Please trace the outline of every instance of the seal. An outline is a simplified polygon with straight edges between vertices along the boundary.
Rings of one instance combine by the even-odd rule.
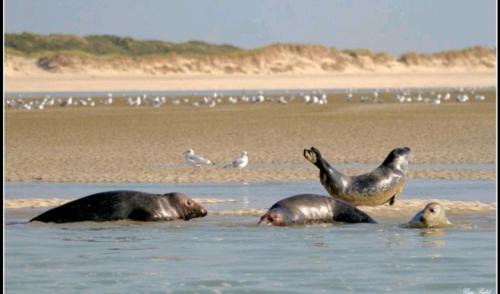
[[[436,202],[430,202],[425,206],[423,210],[419,211],[410,221],[406,226],[410,228],[433,228],[444,227],[452,224],[448,219],[444,208],[442,205]]]
[[[206,216],[207,212],[202,206],[185,195],[181,193],[154,194],[136,191],[109,191],[90,195],[67,203],[47,211],[30,220],[30,222],[35,221],[61,223],[87,221],[105,221],[122,220],[126,219],[140,221],[168,221],[180,219],[187,220],[193,218]]]
[[[342,200],[333,199],[332,197],[312,194],[300,194],[283,199],[274,204],[261,218],[258,224],[261,225],[287,226],[292,225],[303,225],[317,223],[332,223],[336,222],[353,223],[377,223],[372,218],[362,211]]]
[[[409,147],[396,148],[392,150],[380,166],[368,173],[356,176],[346,176],[332,167],[322,156],[318,149],[311,147],[311,149],[304,149],[304,157],[320,169],[320,182],[332,197],[346,201],[355,206],[363,205],[368,206],[374,206],[381,205],[388,202],[392,206],[402,193],[405,180],[405,176],[408,166],[410,151]]]

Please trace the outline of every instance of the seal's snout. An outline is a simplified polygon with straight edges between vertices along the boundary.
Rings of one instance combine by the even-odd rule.
[[[258,223],[256,224],[261,225],[270,225],[270,223],[269,223],[267,218],[267,214],[263,216],[262,216]]]
[[[406,155],[407,160],[410,161],[412,156],[411,149],[408,147],[403,147],[402,149],[401,147],[402,153],[405,157]]]
[[[205,208],[202,208],[201,211],[201,215],[202,217],[206,216],[208,212],[207,211]]]

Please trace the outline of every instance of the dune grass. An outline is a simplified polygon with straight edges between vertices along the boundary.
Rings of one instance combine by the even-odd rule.
[[[259,68],[262,64],[271,63],[275,60],[284,56],[298,56],[304,59],[319,62],[322,69],[329,71],[343,71],[349,64],[363,68],[367,60],[382,65],[389,64],[395,61],[407,66],[420,66],[435,65],[452,66],[464,64],[474,66],[478,65],[494,68],[496,64],[496,49],[477,46],[458,50],[453,50],[431,53],[407,52],[398,57],[385,52],[375,52],[368,49],[359,48],[351,49],[340,49],[314,44],[280,43],[273,43],[259,48],[245,49],[226,44],[212,44],[200,41],[192,41],[177,43],[154,40],[139,40],[128,37],[109,35],[94,35],[84,36],[57,34],[42,35],[26,32],[5,34],[5,61],[14,56],[21,56],[36,59],[38,66],[50,70],[80,62],[94,61],[98,62],[126,60],[130,62],[140,62],[163,59],[174,60],[179,56],[195,59],[200,62],[215,66],[221,62],[235,62],[240,65],[235,66],[223,65],[227,73],[240,72],[245,72],[241,64],[252,64]],[[296,65],[284,64],[275,64],[271,70],[275,72],[291,72]]]

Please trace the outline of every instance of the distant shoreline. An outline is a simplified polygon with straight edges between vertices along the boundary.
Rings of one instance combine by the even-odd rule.
[[[5,76],[5,92],[60,92],[125,91],[186,91],[209,90],[252,90],[259,89],[263,90],[276,89],[340,89],[351,88],[355,89],[368,88],[424,88],[447,87],[486,87],[495,86],[497,82],[495,71],[478,71],[476,72],[431,72],[417,73],[405,72],[383,73],[365,73],[304,74],[270,75],[223,75],[219,74],[207,75],[192,74],[188,75],[169,75],[157,76],[135,75],[124,75],[92,76],[84,74],[52,74],[28,75],[12,77]]]

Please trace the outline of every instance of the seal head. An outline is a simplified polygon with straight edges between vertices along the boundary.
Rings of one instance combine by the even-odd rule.
[[[452,224],[448,219],[444,208],[442,205],[436,202],[431,202],[426,205],[424,209],[418,212],[410,221],[407,226],[411,228],[433,228],[444,227]]]
[[[207,210],[198,203],[184,194],[175,192],[176,193],[169,193],[161,195],[166,198],[171,206],[177,213],[179,219],[188,220],[194,218],[203,217],[207,215]]]
[[[408,147],[399,147],[401,148],[396,148],[392,150],[381,165],[391,169],[395,171],[399,171],[400,172],[404,175],[407,171],[410,158],[411,149]]]

